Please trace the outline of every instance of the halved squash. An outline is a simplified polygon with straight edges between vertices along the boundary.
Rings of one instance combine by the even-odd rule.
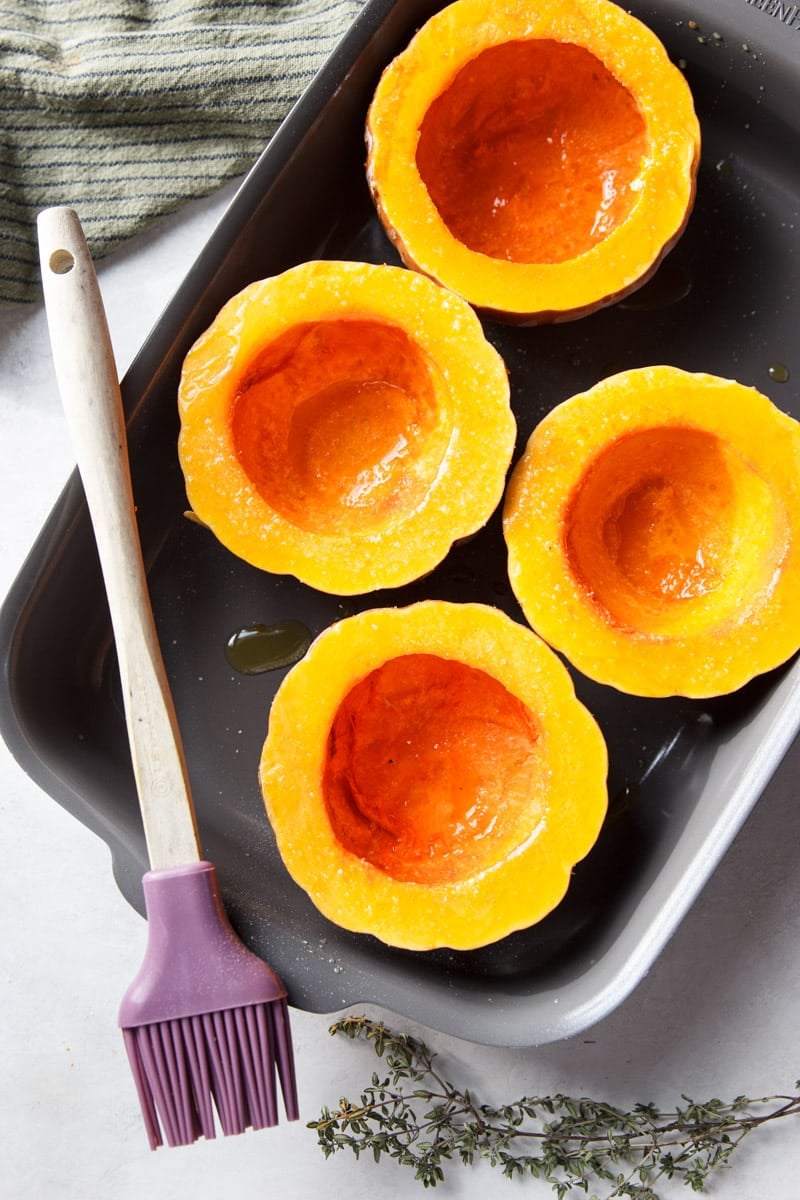
[[[381,221],[406,264],[447,285],[485,314],[522,324],[576,318],[620,298],[644,282],[683,231],[693,203],[701,136],[688,85],[653,32],[610,0],[507,0],[457,0],[431,18],[383,73],[367,116],[367,177]]]
[[[260,785],[281,856],[289,872],[327,918],[341,926],[407,949],[477,948],[542,919],[564,896],[573,865],[587,854],[597,838],[606,810],[607,749],[596,723],[576,697],[569,674],[557,656],[532,631],[488,605],[425,601],[403,608],[374,609],[342,620],[318,636],[305,658],[286,675],[273,702],[259,772]]]
[[[487,340],[471,307],[431,281],[400,268],[352,262],[319,261],[302,264],[278,276],[252,284],[228,302],[185,359],[179,390],[180,425],[179,454],[192,511],[229,549],[253,565],[272,572],[290,574],[325,592],[349,594],[405,584],[428,572],[444,558],[452,543],[481,528],[500,502],[516,436],[505,363]]]
[[[755,389],[727,379],[658,366],[619,373],[557,406],[535,429],[508,485],[503,516],[511,585],[531,626],[585,674],[625,692],[646,696],[681,695],[700,698],[727,693],[784,662],[800,647],[800,425]]]

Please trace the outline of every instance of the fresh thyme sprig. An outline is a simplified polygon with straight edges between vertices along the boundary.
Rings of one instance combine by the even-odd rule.
[[[699,1193],[712,1172],[727,1165],[735,1149],[750,1132],[778,1118],[800,1115],[800,1080],[795,1095],[779,1095],[753,1100],[741,1095],[726,1103],[716,1098],[700,1103],[683,1096],[684,1105],[664,1113],[651,1104],[638,1104],[626,1111],[606,1102],[563,1095],[531,1096],[497,1107],[480,1103],[474,1095],[451,1084],[435,1065],[436,1055],[421,1041],[363,1016],[348,1016],[332,1024],[330,1033],[369,1041],[387,1068],[383,1077],[375,1073],[356,1104],[343,1097],[335,1110],[324,1108],[318,1120],[309,1123],[326,1158],[337,1151],[370,1152],[377,1163],[385,1155],[414,1170],[416,1180],[429,1188],[444,1180],[444,1164],[457,1160],[467,1166],[483,1159],[509,1178],[526,1175],[546,1181],[560,1200],[576,1189],[588,1195],[592,1184],[606,1185],[605,1200],[626,1197],[630,1200],[660,1200],[656,1188],[664,1179],[676,1179]]]

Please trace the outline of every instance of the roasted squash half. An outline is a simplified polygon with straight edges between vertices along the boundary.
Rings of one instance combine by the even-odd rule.
[[[273,702],[258,776],[284,865],[325,916],[345,929],[368,933],[391,945],[417,950],[439,947],[476,948],[539,921],[563,899],[573,865],[587,854],[597,838],[606,810],[607,749],[597,724],[576,697],[568,671],[551,649],[529,629],[488,605],[425,601],[403,608],[374,609],[342,620],[318,636],[305,658],[286,675]]]
[[[367,176],[380,219],[406,264],[445,284],[488,315],[519,323],[549,322],[582,316],[642,285],[683,231],[693,204],[701,135],[688,85],[653,31],[609,0],[507,0],[457,0],[432,17],[386,69],[375,92],[367,117]]]
[[[508,486],[503,516],[511,583],[530,625],[586,675],[623,691],[644,696],[681,695],[698,698],[728,693],[788,659],[800,646],[800,425],[755,389],[724,378],[659,366],[619,373],[555,407],[534,431]]]
[[[252,284],[228,302],[185,359],[179,390],[180,425],[179,454],[191,509],[232,552],[261,569],[293,576],[325,592],[351,594],[405,584],[427,573],[444,558],[452,543],[481,528],[501,500],[516,435],[505,363],[486,339],[475,313],[463,300],[404,268],[349,262],[319,261],[302,264],[278,276]]]

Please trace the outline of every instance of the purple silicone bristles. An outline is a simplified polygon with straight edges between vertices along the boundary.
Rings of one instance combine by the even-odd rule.
[[[214,1108],[224,1135],[241,1134],[246,1128],[261,1129],[278,1124],[277,1072],[288,1120],[297,1119],[293,1058],[285,999],[267,1003],[178,1019],[122,1030],[151,1148],[162,1145],[161,1131],[169,1146],[188,1145],[201,1136],[212,1139],[216,1134]]]

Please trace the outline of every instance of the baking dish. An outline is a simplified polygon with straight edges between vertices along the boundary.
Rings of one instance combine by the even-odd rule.
[[[247,283],[315,256],[398,262],[375,216],[364,177],[363,118],[379,73],[436,5],[427,0],[372,0],[257,162],[123,380],[136,498],[153,603],[186,748],[204,846],[218,870],[228,910],[241,936],[277,968],[296,1007],[322,1013],[371,1002],[439,1030],[487,1044],[534,1045],[576,1034],[618,1006],[642,978],[710,875],[770,779],[800,726],[800,665],[792,662],[732,695],[709,701],[637,699],[574,676],[578,694],[596,716],[610,746],[610,807],[605,828],[592,854],[576,868],[566,901],[541,924],[478,951],[409,953],[326,923],[284,872],[264,814],[255,773],[271,700],[283,670],[248,675],[232,667],[224,651],[232,634],[258,623],[297,622],[313,635],[349,611],[430,597],[493,603],[521,620],[507,582],[499,515],[424,580],[402,589],[345,599],[316,592],[287,577],[267,576],[234,559],[199,524],[189,521],[176,451],[176,387],[183,355],[226,300]],[[534,425],[554,404],[616,370],[662,361],[751,383],[799,418],[796,265],[800,240],[800,19],[790,4],[700,1],[690,8],[666,1],[629,7],[658,33],[693,88],[704,139],[697,200],[687,231],[650,284],[625,302],[576,322],[524,330],[486,323],[486,334],[508,362],[521,448]],[[49,795],[109,844],[118,888],[140,912],[146,858],[128,754],[108,615],[80,481],[71,477],[3,605],[0,630],[4,669],[0,711],[2,733],[21,766]]]

